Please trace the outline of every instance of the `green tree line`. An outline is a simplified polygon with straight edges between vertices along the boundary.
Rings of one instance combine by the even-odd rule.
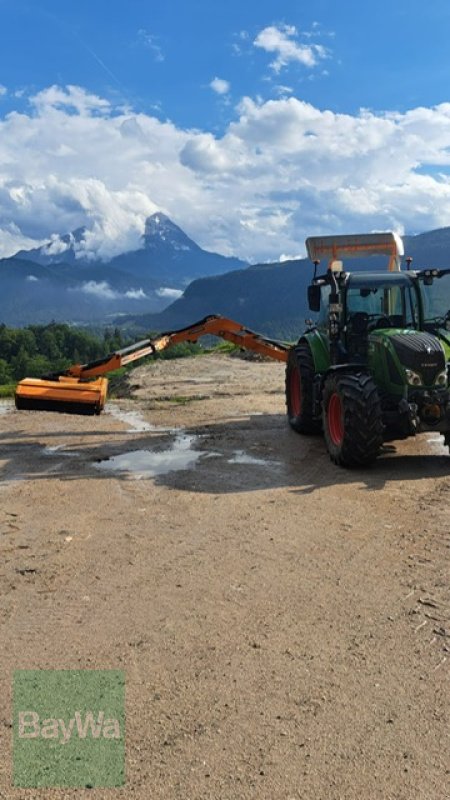
[[[85,363],[102,357],[131,343],[130,339],[117,328],[97,334],[61,323],[53,323],[46,325],[31,325],[25,328],[12,328],[0,323],[0,385],[13,384],[25,377],[41,377],[53,372],[61,371],[75,363]],[[185,357],[204,352],[200,345],[185,342],[170,348],[166,351],[156,354],[155,358],[161,359]]]
[[[0,325],[0,385],[13,383],[24,377],[39,377],[53,371],[63,370],[73,363],[82,363],[99,358],[125,345],[120,330],[105,330],[103,336],[98,336],[81,329],[58,323],[52,323],[48,325],[32,325],[20,329],[10,328],[3,324]]]

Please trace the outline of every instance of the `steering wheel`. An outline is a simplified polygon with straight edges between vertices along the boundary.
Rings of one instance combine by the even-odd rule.
[[[367,332],[367,328],[369,320],[369,314],[365,312],[355,312],[350,316],[349,321],[349,326],[354,334],[359,335],[363,335]]]
[[[392,327],[391,319],[387,316],[381,316],[376,322],[374,329],[377,329],[388,328]]]

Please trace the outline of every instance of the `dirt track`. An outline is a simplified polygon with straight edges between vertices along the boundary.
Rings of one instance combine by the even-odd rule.
[[[111,403],[113,411],[95,419],[20,411],[1,415],[0,547],[1,737],[0,798],[122,797],[150,800],[336,800],[403,800],[442,800],[450,797],[449,729],[450,623],[449,455],[429,434],[388,449],[371,470],[343,472],[330,463],[321,438],[302,438],[289,431],[284,417],[283,366],[210,355],[199,359],[160,362],[132,373],[138,399]],[[121,668],[127,675],[127,784],[117,790],[23,790],[11,788],[11,674],[16,668]],[[152,451],[142,474],[99,468],[98,461],[136,450]],[[139,411],[151,429],[141,431],[137,418],[117,415]],[[191,468],[166,471],[188,460]]]

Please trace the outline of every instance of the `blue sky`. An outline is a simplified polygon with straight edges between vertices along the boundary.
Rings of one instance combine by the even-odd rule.
[[[402,110],[419,105],[433,105],[448,99],[450,80],[450,5],[446,0],[363,3],[317,0],[313,3],[228,0],[224,2],[173,0],[166,2],[83,0],[71,3],[48,0],[1,0],[0,65],[2,83],[16,89],[39,89],[52,84],[77,84],[101,95],[122,97],[137,109],[154,110],[181,125],[203,128],[222,127],[233,115],[233,105],[226,106],[207,89],[210,82],[216,75],[231,83],[230,101],[245,95],[274,98],[277,84],[289,85],[303,99],[323,109],[353,113],[361,107]],[[277,77],[269,71],[270,55],[251,46],[259,31],[271,25],[295,26],[299,41],[319,41],[330,53],[322,63],[323,70],[310,71],[295,63],[288,64]]]
[[[92,243],[108,239],[111,252],[137,242],[147,213],[161,208],[205,246],[253,260],[298,254],[311,227],[324,232],[392,227],[410,232],[450,224],[450,55],[450,4],[444,0],[364,3],[318,0],[314,3],[228,0],[222,3],[174,0],[166,2],[83,0],[70,3],[53,0],[0,0],[0,254],[63,231],[67,225],[87,224],[92,230]]]

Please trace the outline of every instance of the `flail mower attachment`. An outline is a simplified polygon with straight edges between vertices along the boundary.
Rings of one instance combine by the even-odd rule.
[[[90,381],[84,381],[68,376],[62,376],[48,379],[26,378],[19,382],[15,394],[16,409],[54,411],[78,414],[99,414],[103,408],[106,400],[108,381],[105,377]]]
[[[83,365],[77,364],[71,366],[65,371],[38,378],[25,378],[18,383],[15,395],[15,401],[17,409],[40,410],[47,410],[79,414],[100,414],[106,402],[108,381],[105,374],[145,357],[154,355],[172,345],[182,342],[195,342],[204,335],[213,335],[232,342],[244,349],[249,349],[279,361],[287,362],[288,346],[280,342],[268,339],[227,318],[213,315],[182,329],[163,333],[153,339],[142,340],[126,348],[114,352],[101,359]]]

